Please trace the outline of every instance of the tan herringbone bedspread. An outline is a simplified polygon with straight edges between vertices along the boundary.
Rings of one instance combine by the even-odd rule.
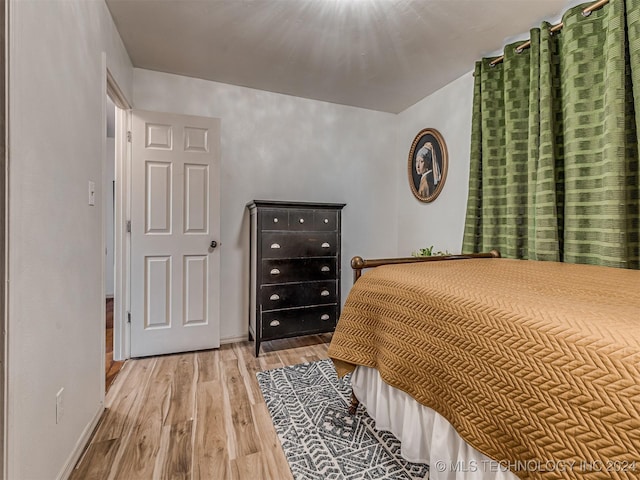
[[[501,259],[470,259],[378,267],[364,274],[350,292],[328,351],[341,375],[359,365],[376,368],[387,383],[406,392],[420,402],[445,416],[467,442],[493,459],[520,466],[513,470],[520,478],[640,478],[640,272],[606,267]],[[552,469],[561,460],[564,471],[543,471]],[[526,467],[515,462],[532,460]]]

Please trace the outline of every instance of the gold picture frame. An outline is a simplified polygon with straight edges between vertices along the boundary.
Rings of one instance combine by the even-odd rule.
[[[408,178],[410,187],[413,194],[419,201],[426,203],[432,202],[438,197],[444,186],[448,169],[448,154],[446,144],[441,134],[433,128],[425,128],[418,133],[412,143],[408,158]]]

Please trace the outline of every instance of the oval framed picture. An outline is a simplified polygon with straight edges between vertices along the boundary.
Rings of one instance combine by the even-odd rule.
[[[416,136],[411,146],[408,159],[408,177],[411,190],[414,196],[422,202],[429,203],[434,201],[442,190],[446,179],[448,167],[448,155],[446,145],[442,135],[436,130],[429,127],[420,131]]]

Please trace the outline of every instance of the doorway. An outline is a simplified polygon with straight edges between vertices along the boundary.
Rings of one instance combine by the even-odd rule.
[[[105,65],[106,77],[105,124],[106,124],[102,190],[103,194],[103,210],[104,280],[103,278],[105,319],[105,394],[128,357],[127,312],[129,308],[128,280],[128,250],[129,240],[126,227],[129,216],[127,191],[128,187],[127,148],[128,113],[131,106]]]
[[[219,315],[220,255],[218,245],[220,226],[220,120],[204,117],[132,110],[107,70],[107,94],[115,106],[114,159],[114,183],[108,185],[111,180],[105,146],[104,192],[113,192],[113,270],[108,247],[105,249],[105,272],[114,274],[113,289],[113,362],[131,357],[219,347]],[[157,252],[144,251],[150,243],[159,239],[167,240]],[[105,247],[111,238],[110,225],[105,225]],[[107,206],[109,199],[105,199],[103,213],[105,220],[111,216]],[[104,278],[106,296],[110,279]],[[158,151],[168,157],[154,158]]]
[[[114,318],[115,284],[115,264],[114,255],[115,237],[114,233],[115,229],[115,169],[116,157],[115,153],[116,133],[116,105],[107,93],[106,138],[106,152],[103,183],[104,227],[105,261],[104,275],[105,297],[105,320],[106,332],[105,337],[106,341],[105,350],[105,392],[108,391],[116,376],[124,364],[124,360],[114,360]]]

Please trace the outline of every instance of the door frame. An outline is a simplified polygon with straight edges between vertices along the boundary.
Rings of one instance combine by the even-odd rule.
[[[130,143],[128,139],[128,132],[130,128],[130,113],[131,105],[110,72],[106,67],[106,93],[116,106],[115,137],[115,187],[114,210],[114,261],[115,267],[114,290],[114,306],[113,313],[114,331],[113,360],[123,360],[130,357],[130,326],[128,316],[130,309],[130,236],[127,227],[130,216]],[[105,119],[106,117],[106,97],[105,99]],[[103,207],[103,219],[105,214]]]

